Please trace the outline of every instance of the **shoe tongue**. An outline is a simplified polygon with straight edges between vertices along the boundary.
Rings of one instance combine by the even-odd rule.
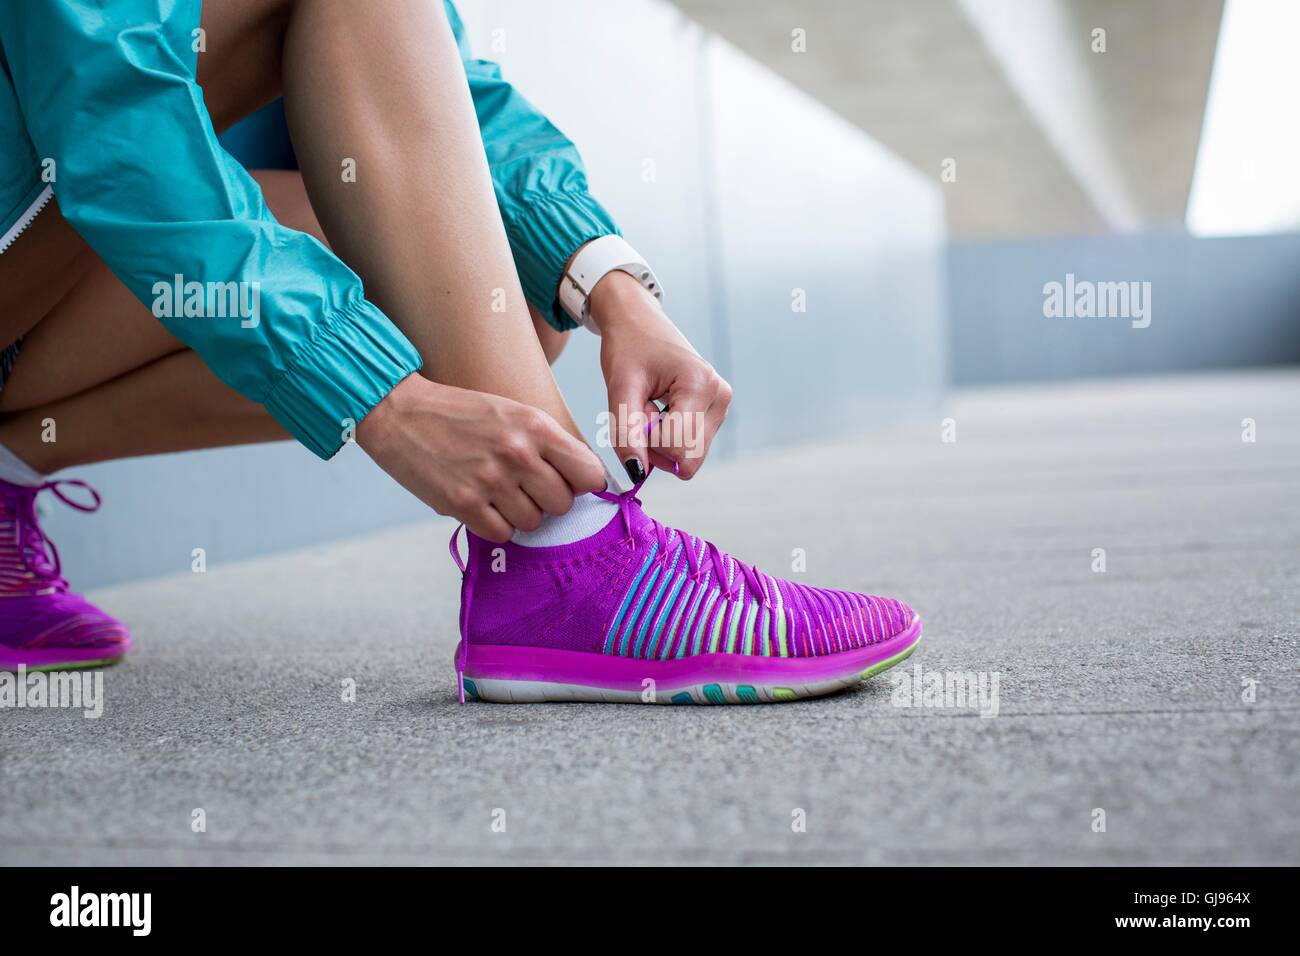
[[[634,503],[630,511],[630,517],[632,533],[639,537],[654,533],[652,529],[656,525],[661,526],[669,537],[675,540],[679,539],[685,540],[681,531],[661,522],[647,514],[639,504]]]

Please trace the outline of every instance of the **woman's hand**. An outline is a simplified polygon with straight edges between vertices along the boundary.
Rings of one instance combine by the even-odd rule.
[[[642,480],[650,462],[687,480],[699,470],[726,415],[733,394],[730,385],[700,356],[662,310],[657,300],[633,277],[616,270],[600,280],[590,294],[591,317],[601,330],[601,362],[608,389],[612,441],[633,482]],[[646,440],[646,421],[657,421]],[[654,401],[664,402],[667,410],[661,415]]]
[[[437,512],[457,518],[478,536],[497,542],[508,541],[516,529],[530,531],[539,527],[543,514],[560,515],[571,509],[574,495],[605,489],[604,469],[593,451],[540,410],[497,396],[438,384],[412,373],[373,408],[356,429],[356,441],[390,476]]]

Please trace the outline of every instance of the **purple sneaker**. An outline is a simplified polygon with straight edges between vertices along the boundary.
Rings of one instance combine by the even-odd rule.
[[[62,575],[58,551],[39,526],[34,503],[38,493],[48,490],[67,505],[85,512],[97,511],[101,500],[93,488],[81,481],[51,481],[38,486],[22,486],[0,480],[0,670],[15,670],[21,665],[30,670],[52,670],[96,666],[118,662],[129,650],[132,644],[127,627],[70,591]],[[65,496],[60,486],[81,487],[90,493],[95,502],[85,506]]]
[[[461,694],[496,702],[576,701],[666,703],[754,703],[792,700],[832,693],[889,668],[911,654],[921,637],[921,619],[906,605],[893,599],[815,588],[769,577],[702,539],[660,524],[641,511],[638,485],[626,494],[599,493],[621,510],[602,531],[573,544],[537,548],[489,542],[468,532],[468,563],[461,563],[453,533],[452,554],[462,571],[461,640],[455,656]]]

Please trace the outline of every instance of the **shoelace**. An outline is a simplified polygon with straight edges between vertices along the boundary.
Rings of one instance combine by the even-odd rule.
[[[67,583],[61,574],[61,559],[57,548],[41,527],[36,515],[35,504],[37,496],[44,491],[49,491],[62,502],[75,510],[90,513],[98,510],[102,502],[99,493],[86,482],[74,479],[48,481],[36,486],[22,487],[13,519],[16,549],[23,568],[32,576],[43,583],[43,589],[67,589]],[[64,487],[81,488],[90,493],[94,503],[83,504],[69,497],[62,491]]]
[[[457,544],[458,537],[465,526],[462,522],[453,532],[449,542],[449,551],[462,575],[463,587],[459,623],[460,637],[455,654],[455,665],[457,676],[459,704],[464,705],[465,701],[464,680],[464,673],[467,657],[467,625],[470,604],[472,600],[474,577],[468,570],[468,549],[469,545],[467,536],[467,559],[462,562]]]
[[[671,555],[670,548],[675,534],[681,543],[692,580],[698,582],[707,576],[709,569],[702,558],[706,558],[714,573],[714,579],[720,588],[727,587],[722,596],[730,601],[737,597],[742,583],[749,585],[749,593],[758,596],[764,608],[769,606],[769,596],[758,569],[732,556],[727,555],[714,543],[663,524],[647,515],[658,545],[655,559],[666,565]],[[594,492],[598,497],[618,504],[626,534],[625,540],[629,547],[635,548],[635,540],[632,534],[631,506],[641,504],[638,494],[648,475],[629,491],[620,494],[607,491]],[[728,556],[738,572],[727,585],[726,560]]]
[[[668,547],[675,534],[680,539],[691,576],[697,582],[706,577],[711,567],[718,587],[727,589],[722,595],[724,600],[735,600],[742,582],[749,584],[750,593],[759,596],[762,607],[771,608],[768,591],[757,568],[723,552],[713,543],[664,525],[647,515],[658,545],[655,559],[665,563],[668,559]],[[464,673],[468,650],[468,616],[473,593],[474,578],[467,561],[460,558],[457,541],[464,526],[462,522],[454,531],[449,541],[449,551],[462,575],[463,587],[459,625],[460,637],[455,655],[459,703],[465,704]],[[604,491],[594,492],[598,497],[618,504],[626,536],[625,543],[634,549],[637,545],[632,530],[631,508],[641,504],[638,493],[655,468],[651,464],[645,478],[623,493]],[[737,571],[729,585],[726,580],[726,560],[729,556]],[[705,565],[701,557],[707,557],[709,565]],[[703,556],[696,556],[697,550],[703,550]]]

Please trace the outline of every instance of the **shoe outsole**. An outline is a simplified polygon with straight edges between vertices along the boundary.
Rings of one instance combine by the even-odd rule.
[[[92,669],[96,668],[116,665],[124,659],[126,655],[119,655],[100,659],[62,663],[45,664],[34,666],[29,666],[25,668],[28,673]],[[0,670],[16,670],[16,667],[0,666]]]
[[[39,653],[31,650],[15,651],[0,648],[0,672],[17,672],[21,665],[27,673],[88,669],[115,665],[123,660],[129,651],[129,647],[110,652],[100,649],[97,654],[78,657],[69,655],[66,650],[52,649],[40,649]]]
[[[494,703],[539,703],[556,702],[690,704],[741,704],[780,703],[829,695],[844,690],[889,669],[911,655],[921,640],[921,619],[916,616],[907,630],[888,640],[856,650],[817,658],[757,658],[745,655],[705,655],[694,661],[649,661],[543,649],[469,646],[464,684],[466,697]],[[683,664],[699,672],[683,679]]]

